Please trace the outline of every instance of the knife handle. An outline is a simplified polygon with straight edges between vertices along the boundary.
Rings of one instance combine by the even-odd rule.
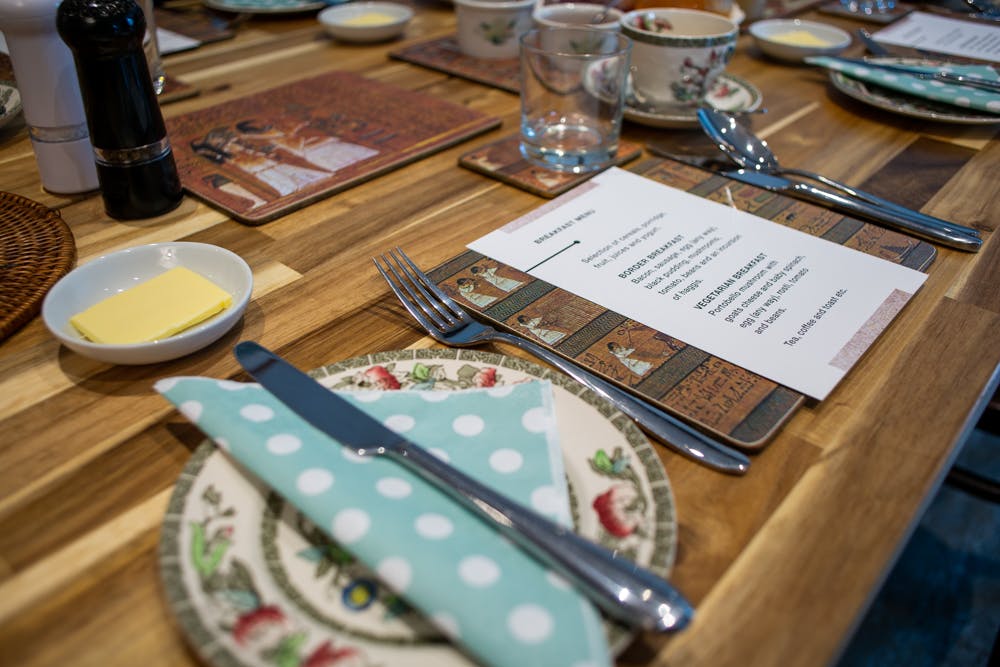
[[[861,200],[878,207],[890,210],[902,217],[922,222],[932,226],[970,236],[980,237],[979,231],[974,228],[947,221],[895,203],[870,193],[817,173],[801,169],[786,167],[780,167],[781,174],[795,175],[817,181],[823,184],[841,191],[848,196]]]
[[[421,447],[405,442],[384,448],[384,454],[398,461],[459,501],[496,528],[500,532],[580,588],[588,597],[612,617],[633,627],[662,632],[678,630],[686,626],[694,612],[689,602],[665,580],[617,553],[608,550],[579,536],[570,529],[554,522],[496,492],[441,460]]]
[[[860,200],[852,199],[805,183],[797,182],[792,185],[793,192],[802,198],[827,206],[832,207],[849,214],[864,217],[892,228],[914,234],[923,238],[937,242],[950,247],[969,252],[977,252],[982,244],[982,239],[949,229],[944,229],[913,219],[901,216],[890,210],[885,210]]]

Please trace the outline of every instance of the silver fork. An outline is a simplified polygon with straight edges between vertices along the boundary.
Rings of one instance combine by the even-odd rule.
[[[609,401],[619,410],[630,417],[664,444],[685,456],[716,470],[732,474],[744,474],[751,464],[745,455],[705,435],[664,411],[648,404],[640,399],[528,339],[495,329],[476,320],[444,292],[398,248],[371,260],[404,306],[434,339],[449,346],[462,347],[474,346],[489,341],[506,342],[549,363]]]

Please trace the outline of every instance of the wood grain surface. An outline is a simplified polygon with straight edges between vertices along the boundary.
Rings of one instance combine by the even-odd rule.
[[[458,166],[458,157],[517,128],[518,98],[511,93],[392,58],[388,51],[455,31],[451,4],[420,0],[404,41],[360,47],[330,41],[312,16],[255,17],[239,24],[234,38],[165,58],[169,74],[198,88],[200,95],[163,106],[169,118],[334,70],[349,71],[502,118],[502,127],[258,226],[245,226],[191,197],[161,218],[123,223],[107,219],[99,195],[61,196],[42,191],[24,123],[0,129],[0,187],[58,209],[75,236],[80,264],[113,250],[156,241],[183,240],[217,244],[243,256],[255,272],[254,296],[241,323],[218,342],[186,358],[153,366],[116,368],[62,349],[37,318],[0,344],[0,662],[4,665],[197,665],[164,601],[155,557],[163,512],[177,476],[203,436],[151,389],[156,379],[177,374],[244,379],[230,351],[238,340],[255,339],[307,369],[368,352],[430,346],[374,270],[369,257],[397,244],[427,268],[460,254],[467,243],[540,205],[545,199]],[[678,558],[671,579],[699,607],[693,625],[675,636],[641,635],[619,660],[621,665],[821,665],[836,659],[996,384],[1000,352],[1000,244],[992,239],[1000,212],[995,193],[1000,164],[999,127],[942,126],[869,108],[832,91],[823,71],[766,61],[743,36],[730,70],[759,87],[769,112],[752,120],[785,164],[818,171],[981,230],[986,243],[977,255],[939,247],[927,283],[826,401],[806,403],[754,459],[746,477],[722,476],[659,447],[676,499],[679,524]],[[688,150],[710,150],[710,143],[696,130],[658,130],[626,123],[626,138]],[[852,30],[861,24],[821,16]],[[486,348],[517,355],[505,345]]]

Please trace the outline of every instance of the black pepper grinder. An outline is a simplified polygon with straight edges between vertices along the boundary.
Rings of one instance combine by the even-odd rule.
[[[57,11],[57,28],[60,36],[73,53],[86,116],[96,160],[97,172],[107,214],[116,219],[138,219],[161,215],[178,206],[182,198],[182,188],[143,50],[145,20],[141,8],[132,0],[63,0]]]

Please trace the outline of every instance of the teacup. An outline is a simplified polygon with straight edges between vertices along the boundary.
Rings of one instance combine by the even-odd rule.
[[[615,31],[619,29],[619,22],[624,12],[613,8],[606,8],[603,4],[580,3],[558,3],[554,4],[536,6],[533,13],[534,22],[538,27],[561,28],[584,28]]]
[[[461,53],[475,58],[490,59],[505,59],[519,57],[519,38],[533,27],[532,16],[535,0],[455,0],[458,44]]]
[[[634,40],[631,79],[633,101],[642,106],[665,112],[679,112],[700,106],[717,78],[724,70],[734,52],[738,35],[738,26],[730,20],[717,14],[695,10],[661,8],[631,11],[620,20],[622,33]]]

